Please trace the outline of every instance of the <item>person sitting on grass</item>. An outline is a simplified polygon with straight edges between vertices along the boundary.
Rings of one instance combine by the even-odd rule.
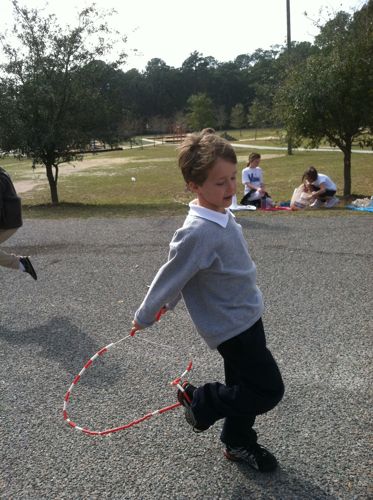
[[[250,204],[259,208],[263,205],[271,207],[273,203],[270,195],[266,192],[263,180],[263,172],[259,164],[262,156],[258,153],[254,152],[249,155],[247,166],[242,171],[242,182],[244,185],[244,196],[240,202],[241,205],[246,205]]]
[[[303,175],[302,180],[311,191],[311,199],[310,208],[320,208],[323,204],[327,208],[333,208],[339,201],[335,195],[336,193],[336,184],[327,175],[317,172],[316,167],[310,166]]]
[[[134,315],[132,333],[153,325],[158,311],[173,309],[179,300],[183,299],[198,332],[211,349],[217,349],[224,361],[225,383],[210,382],[197,387],[186,381],[178,390],[177,399],[185,408],[185,419],[196,432],[204,432],[219,419],[225,419],[220,439],[225,445],[225,457],[230,460],[242,461],[260,472],[273,471],[277,466],[277,461],[273,454],[257,442],[257,434],[253,427],[257,416],[272,410],[284,396],[284,386],[279,369],[271,353],[266,346],[265,333],[261,317],[264,309],[262,294],[256,283],[256,268],[251,258],[241,227],[229,209],[236,190],[237,160],[236,153],[229,142],[214,133],[190,134],[180,147],[178,163],[187,186],[198,197],[189,204],[189,212],[182,227],[176,231],[171,241],[168,260],[158,271],[142,303]]]
[[[310,203],[314,201],[311,196],[313,191],[315,188],[311,187],[307,182],[302,182],[302,184],[294,190],[290,203],[290,208],[293,210],[297,210],[304,209],[310,206]]]

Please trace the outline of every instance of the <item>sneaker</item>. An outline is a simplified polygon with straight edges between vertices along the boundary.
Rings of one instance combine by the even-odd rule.
[[[311,208],[318,208],[320,207],[322,203],[320,199],[315,199],[315,201],[313,201],[310,205]]]
[[[179,402],[184,406],[185,410],[185,418],[188,424],[192,426],[194,432],[199,433],[204,431],[210,428],[199,424],[195,416],[191,407],[192,400],[193,398],[193,394],[196,389],[196,387],[186,381],[182,385],[183,390],[179,389],[177,393],[177,398]]]
[[[271,199],[273,198],[267,197],[266,200],[266,206],[267,208],[271,208],[276,206],[275,202]]]
[[[278,464],[276,458],[267,449],[260,445],[256,443],[255,445],[248,447],[233,447],[227,446],[224,452],[225,457],[230,460],[244,462],[254,469],[260,472],[271,472],[276,469]]]
[[[327,208],[331,208],[335,206],[335,205],[339,203],[339,199],[336,197],[332,197],[325,203],[325,207]]]
[[[20,257],[19,261],[20,261],[24,268],[24,272],[25,272],[31,275],[34,280],[37,280],[37,275],[35,271],[29,258],[30,257]]]

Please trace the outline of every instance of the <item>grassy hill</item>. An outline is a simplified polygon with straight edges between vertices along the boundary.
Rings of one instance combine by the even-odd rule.
[[[138,214],[165,213],[170,214],[185,213],[185,204],[192,198],[185,190],[184,183],[177,165],[177,146],[170,144],[156,144],[144,142],[144,147],[94,154],[85,154],[83,160],[70,165],[61,165],[58,186],[61,207],[50,207],[50,193],[44,167],[39,166],[32,170],[30,160],[8,157],[0,160],[0,165],[7,169],[15,182],[25,181],[34,184],[33,189],[20,193],[23,201],[26,216],[34,217],[75,216],[99,215],[104,216],[118,216]],[[277,147],[286,146],[275,135],[277,131],[264,130],[258,131],[256,140],[253,131],[233,132],[238,141],[233,142],[238,156],[238,199],[243,192],[241,181],[241,170],[245,167],[248,155],[258,146],[262,159],[261,165],[267,190],[276,202],[289,200],[295,187],[300,184],[302,175],[305,169],[314,164],[318,171],[329,175],[336,183],[338,188],[337,195],[341,198],[343,190],[343,154],[337,150],[331,152],[320,149],[319,151],[294,151],[293,156],[288,156],[286,150],[260,149],[273,146]],[[352,154],[352,191],[354,197],[370,197],[373,193],[373,154],[356,152]],[[343,202],[334,211],[343,210]],[[255,147],[241,147],[248,143]]]

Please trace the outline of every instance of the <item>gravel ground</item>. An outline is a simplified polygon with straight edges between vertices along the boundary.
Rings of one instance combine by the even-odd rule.
[[[142,299],[156,270],[167,256],[168,242],[184,217],[104,220],[25,221],[24,227],[1,247],[31,256],[39,277],[35,283],[30,276],[0,268],[0,445],[1,453],[0,498],[5,499],[161,499],[372,499],[371,454],[369,435],[372,399],[370,363],[372,348],[372,219],[371,215],[319,218],[271,214],[262,217],[238,214],[258,271],[258,280],[266,301],[264,320],[268,343],[281,368],[287,391],[279,407],[256,420],[261,443],[269,447],[279,459],[280,469],[271,475],[260,475],[245,466],[225,461],[219,439],[220,423],[201,435],[192,434],[179,408],[107,438],[90,437],[67,426],[62,417],[63,395],[86,361],[103,346],[127,336],[133,314]],[[190,356],[195,364],[189,379],[195,384],[224,378],[219,355],[206,347],[196,333],[182,304],[150,330],[121,342],[86,372],[75,388],[67,410],[75,423],[97,430],[119,425],[175,401],[175,390],[167,383],[184,370]]]

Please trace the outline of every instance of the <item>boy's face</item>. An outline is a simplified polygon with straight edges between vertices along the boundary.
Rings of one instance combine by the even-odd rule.
[[[207,178],[202,185],[198,185],[192,182],[189,183],[189,188],[197,195],[198,201],[198,205],[212,210],[224,213],[226,208],[230,206],[232,202],[232,198],[236,193],[236,179],[237,171],[236,164],[226,160],[219,158],[215,163],[213,167],[209,170]]]

